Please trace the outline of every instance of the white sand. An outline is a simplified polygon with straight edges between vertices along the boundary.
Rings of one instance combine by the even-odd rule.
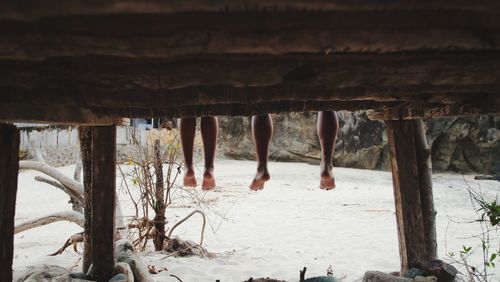
[[[345,281],[352,281],[359,278],[368,270],[394,271],[399,269],[399,259],[391,174],[386,172],[340,168],[334,169],[338,189],[329,192],[318,189],[319,167],[300,163],[270,163],[271,180],[262,191],[256,192],[247,189],[255,169],[255,163],[250,161],[217,160],[216,165],[217,190],[207,193],[198,188],[193,192],[201,199],[201,203],[188,198],[188,193],[176,194],[177,202],[166,211],[170,226],[196,207],[206,212],[210,222],[206,231],[204,245],[210,252],[216,253],[216,258],[211,259],[198,257],[161,259],[166,254],[142,253],[146,262],[159,268],[165,267],[169,270],[153,276],[156,281],[178,281],[169,274],[175,274],[184,281],[242,281],[251,277],[271,277],[297,282],[301,268],[307,266],[307,277],[326,274],[327,266],[332,265],[336,276],[346,276]],[[475,239],[463,239],[477,233],[479,229],[468,224],[457,224],[449,220],[465,221],[475,218],[465,186],[480,187],[490,199],[494,199],[500,189],[499,183],[494,181],[474,181],[473,177],[449,174],[434,174],[434,197],[437,213],[437,230],[439,255],[444,258],[448,250],[458,252],[464,244],[474,245],[479,242]],[[14,269],[19,270],[27,266],[43,263],[60,265],[78,272],[80,265],[80,256],[69,249],[60,256],[50,257],[46,256],[59,248],[69,236],[82,230],[72,223],[59,222],[16,235]],[[20,173],[16,217],[16,222],[53,212],[71,209],[66,195],[50,186],[34,181],[35,172],[25,171]],[[201,219],[197,215],[174,231],[181,238],[199,242]],[[121,188],[119,192],[125,215],[133,213],[128,197]],[[65,167],[60,169],[71,176],[74,167]],[[197,174],[200,183],[201,171]]]

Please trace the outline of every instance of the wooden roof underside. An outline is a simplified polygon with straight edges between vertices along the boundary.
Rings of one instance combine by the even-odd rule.
[[[266,1],[265,6],[259,1],[177,1],[132,1],[24,0],[0,2],[0,120],[85,124],[110,124],[122,117],[145,117],[219,115],[247,115],[271,112],[334,110],[372,110],[372,117],[384,119],[412,118],[500,112],[500,5],[495,1],[431,1],[322,1]]]

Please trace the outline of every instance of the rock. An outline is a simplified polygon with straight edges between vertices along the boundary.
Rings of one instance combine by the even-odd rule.
[[[455,281],[455,277],[456,277],[458,272],[456,268],[453,266],[441,260],[433,260],[431,261],[425,265],[424,269],[427,274],[436,277],[439,282],[451,282]]]
[[[365,274],[362,281],[365,282],[413,282],[413,279],[399,276],[395,276],[385,273],[378,271],[369,271],[365,273]]]
[[[334,277],[330,276],[322,276],[318,277],[314,277],[305,279],[304,282],[339,282],[340,280]]]
[[[411,268],[402,276],[409,278],[414,278],[418,276],[422,276],[424,275],[424,271],[418,268]]]
[[[414,278],[414,282],[437,282],[437,278],[433,276],[423,277],[425,276],[417,276]]]
[[[115,265],[115,274],[124,274],[127,278],[126,282],[135,282],[133,272],[131,268],[127,263],[123,262],[117,262]]]
[[[85,274],[82,273],[84,276],[79,275],[75,276],[71,274],[64,268],[58,266],[50,265],[38,265],[36,266],[30,266],[22,271],[15,273],[13,281],[18,282],[76,282],[91,282],[91,280],[85,280]]]
[[[446,118],[426,120],[428,142],[431,147],[433,169],[439,171],[453,170],[459,172],[472,172],[490,174],[500,173],[500,158],[496,158],[500,153],[500,115],[484,115],[475,117]],[[338,112],[339,118],[339,130],[336,144],[334,164],[338,166],[371,169],[390,169],[390,162],[384,123],[380,121],[370,121],[364,112]],[[287,114],[273,115],[274,134],[271,142],[269,156],[271,160],[308,162],[319,165],[321,155],[319,142],[316,131],[317,113],[289,113]],[[255,150],[251,133],[251,117],[219,117],[220,129],[218,144],[218,154],[237,159],[255,159]]]
[[[152,282],[152,280],[146,266],[140,258],[134,253],[134,249],[132,244],[126,240],[118,240],[115,244],[115,253],[117,262],[123,262],[129,265],[132,271],[134,277],[134,281],[139,282]]]
[[[257,279],[251,278],[243,282],[286,282],[283,280],[272,279],[268,277],[269,278],[255,278]]]
[[[29,282],[62,281],[61,279],[68,276],[68,271],[64,268],[58,266],[48,265],[38,265],[36,266],[29,266],[25,269],[19,273],[15,273],[15,276],[13,281],[20,282],[24,281]]]
[[[121,273],[114,276],[114,277],[109,280],[109,282],[127,282],[129,281],[127,276],[124,274]]]
[[[175,256],[183,257],[190,256],[203,256],[208,255],[208,251],[197,243],[187,240],[183,240],[176,236],[175,236],[166,244],[164,250],[171,254],[175,254]]]
[[[87,278],[87,274],[83,272],[78,272],[76,273],[71,273],[68,275],[72,278],[77,279],[85,279]]]

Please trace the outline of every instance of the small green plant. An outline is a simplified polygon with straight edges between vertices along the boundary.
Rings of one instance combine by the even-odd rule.
[[[476,190],[472,189],[467,183],[467,189],[471,202],[478,219],[466,223],[473,224],[478,224],[481,230],[480,234],[473,236],[479,240],[476,247],[463,245],[458,256],[453,252],[448,252],[448,257],[455,263],[461,265],[465,268],[468,282],[485,282],[494,281],[496,263],[498,262],[500,255],[500,243],[498,240],[498,236],[500,224],[500,206],[498,203],[498,197],[494,200],[486,200],[486,197],[479,188]],[[482,258],[481,262],[474,264],[470,262],[470,258],[475,254],[480,254]]]

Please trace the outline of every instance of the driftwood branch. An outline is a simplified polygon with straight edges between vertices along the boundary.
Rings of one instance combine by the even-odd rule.
[[[46,178],[42,176],[35,176],[35,180],[37,181],[46,183],[55,187],[61,190],[66,193],[70,196],[72,200],[76,201],[79,205],[83,206],[83,196],[70,189],[63,185],[59,182],[51,179]]]
[[[20,161],[19,163],[20,169],[30,169],[38,171],[43,173],[57,180],[68,189],[75,193],[79,195],[83,195],[83,186],[81,183],[77,182],[56,169],[46,164],[41,162],[31,161]]]
[[[24,231],[41,226],[49,224],[54,222],[61,221],[67,221],[72,222],[82,227],[83,227],[83,215],[77,212],[72,211],[68,211],[64,212],[60,212],[25,221],[15,226],[14,235]]]
[[[54,256],[62,254],[66,248],[72,245],[75,252],[78,253],[77,245],[77,243],[82,242],[83,242],[83,232],[79,232],[81,233],[77,233],[69,237],[62,247],[55,252],[51,254],[48,255],[50,256]]]
[[[78,182],[81,182],[82,168],[82,161],[81,157],[80,157],[77,162],[75,168],[73,176],[74,180]]]
[[[167,237],[170,238],[174,230],[180,225],[192,216],[197,213],[198,213],[202,216],[203,220],[203,223],[201,233],[200,244],[198,245],[202,246],[204,237],[204,233],[206,224],[206,218],[205,214],[201,211],[197,210],[195,210],[182,219],[174,225],[172,227],[169,232]]]

